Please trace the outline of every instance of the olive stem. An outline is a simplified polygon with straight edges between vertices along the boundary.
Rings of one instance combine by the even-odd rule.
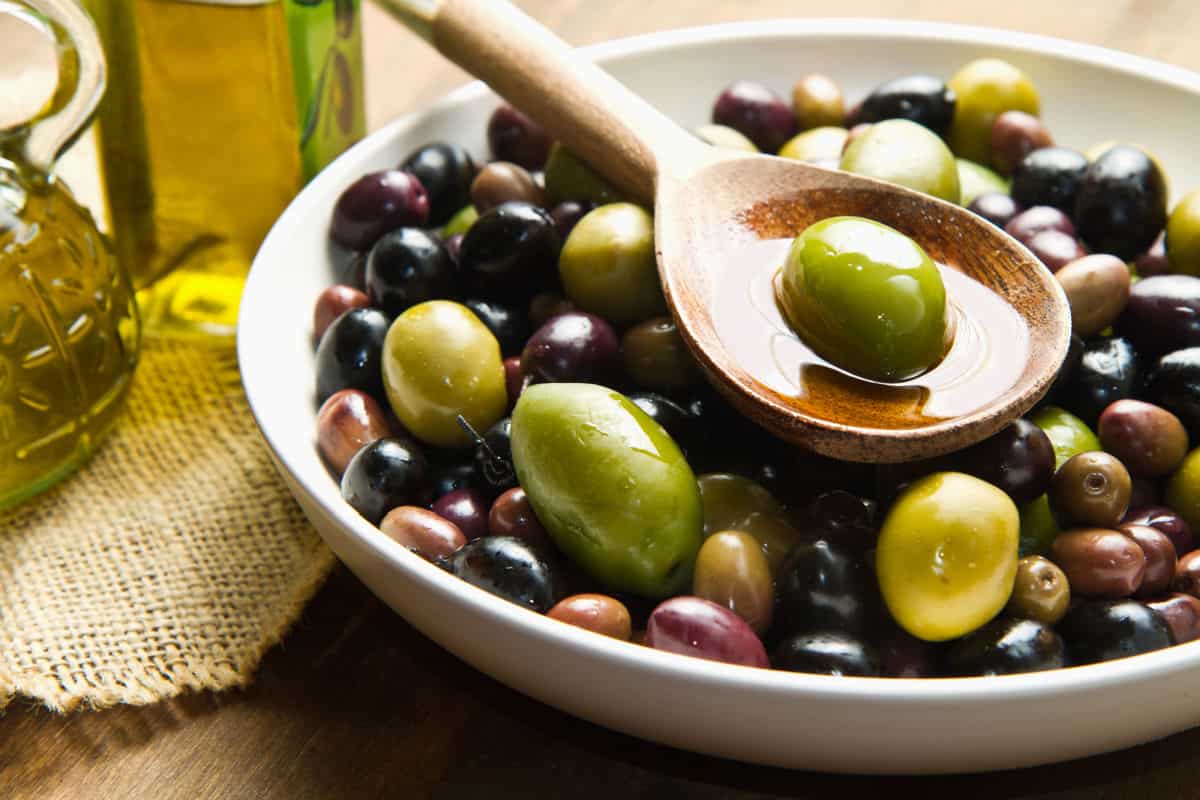
[[[456,415],[456,420],[482,451],[487,459],[483,467],[485,471],[485,477],[490,481],[499,484],[509,481],[513,478],[513,468],[508,461],[496,453],[484,438],[473,427],[462,414]]]

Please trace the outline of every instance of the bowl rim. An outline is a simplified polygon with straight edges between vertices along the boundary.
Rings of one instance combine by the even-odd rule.
[[[291,483],[371,554],[420,584],[421,588],[505,627],[517,626],[540,642],[579,651],[588,657],[614,662],[627,669],[651,670],[668,678],[716,689],[753,689],[791,698],[808,696],[884,705],[983,703],[1094,691],[1130,682],[1160,680],[1200,666],[1200,640],[1102,663],[1017,675],[951,678],[875,678],[820,675],[741,666],[670,653],[602,636],[517,606],[457,578],[391,540],[344,502],[335,488],[310,486],[289,462],[287,440],[297,438],[273,420],[259,387],[270,382],[270,370],[255,371],[258,363],[248,311],[269,288],[260,265],[277,249],[303,206],[345,184],[363,155],[386,147],[424,119],[490,94],[488,88],[478,80],[453,90],[431,104],[386,123],[339,156],[301,190],[272,227],[253,261],[241,304],[237,334],[237,351],[247,403],[279,469],[289,475]],[[982,26],[876,18],[831,17],[806,19],[786,18],[715,24],[643,34],[599,43],[580,49],[592,58],[602,61],[736,39],[831,37],[921,40],[940,39],[1069,60],[1166,84],[1200,95],[1200,74],[1150,58],[1060,38]],[[306,431],[304,441],[322,466],[313,444],[315,434]]]

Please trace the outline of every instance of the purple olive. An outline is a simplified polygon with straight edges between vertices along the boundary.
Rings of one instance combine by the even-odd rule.
[[[658,605],[649,616],[644,644],[656,649],[700,658],[763,668],[770,667],[763,643],[745,621],[731,610],[704,599],[692,596],[677,596]]]
[[[492,154],[496,160],[515,163],[529,170],[542,169],[548,156],[552,140],[543,128],[522,112],[508,104],[502,104],[492,113],[487,126],[487,137]]]
[[[1168,624],[1176,644],[1182,644],[1200,638],[1200,599],[1187,594],[1173,593],[1162,598],[1146,601],[1146,606],[1159,615]]]
[[[1173,274],[1144,278],[1133,285],[1125,309],[1117,323],[1117,329],[1130,338],[1141,354],[1155,357],[1171,351],[1200,345],[1200,277]]]
[[[1030,503],[1047,490],[1055,472],[1055,457],[1052,444],[1043,430],[1027,419],[1020,418],[987,439],[956,454],[952,458],[961,470],[988,482],[1005,491],[1018,504]]]
[[[992,125],[991,138],[992,165],[1000,174],[1009,175],[1033,151],[1054,146],[1054,139],[1044,124],[1038,117],[1019,110],[1009,110],[998,115]]]
[[[474,540],[488,534],[488,500],[478,491],[471,488],[460,488],[444,494],[433,503],[432,511],[456,525],[468,540]]]
[[[384,234],[391,230],[405,226],[423,226],[429,218],[430,202],[426,190],[418,178],[402,170],[386,170],[364,175],[348,187],[339,197],[334,208],[330,232],[333,239],[344,246],[356,250],[367,250]]]
[[[1007,194],[1000,192],[986,192],[977,196],[967,208],[1002,229],[1015,217],[1020,213],[1021,207]]]
[[[1135,259],[1134,266],[1137,275],[1144,278],[1167,274],[1171,271],[1169,260],[1166,254],[1165,245],[1165,236],[1161,233],[1147,251]]]
[[[1146,563],[1142,582],[1134,596],[1141,598],[1154,597],[1161,594],[1169,589],[1174,580],[1178,558],[1172,540],[1165,534],[1150,526],[1131,524],[1123,524],[1117,529],[1138,544],[1145,556]]]
[[[521,355],[521,363],[524,373],[536,382],[585,382],[606,384],[616,376],[620,368],[619,341],[611,325],[598,316],[584,312],[569,312],[550,319],[530,337]]]
[[[1087,255],[1087,252],[1079,241],[1072,236],[1057,230],[1045,230],[1034,235],[1024,242],[1027,248],[1052,272],[1056,272],[1066,265]]]
[[[767,87],[754,81],[742,80],[729,85],[719,96],[713,108],[712,122],[735,129],[751,140],[760,151],[771,154],[777,153],[784,144],[797,133],[797,125],[792,110],[786,102]]]
[[[557,204],[551,209],[550,213],[559,235],[561,241],[565,242],[568,236],[577,224],[593,207],[592,203],[586,200],[567,200]]]
[[[1039,232],[1046,230],[1056,230],[1074,236],[1076,231],[1068,215],[1059,209],[1043,205],[1029,208],[1017,214],[1005,226],[1006,232],[1024,244]]]
[[[1130,509],[1122,520],[1123,524],[1144,525],[1155,528],[1170,538],[1175,547],[1177,556],[1183,556],[1194,548],[1194,538],[1192,528],[1178,513],[1164,506],[1143,506]]]

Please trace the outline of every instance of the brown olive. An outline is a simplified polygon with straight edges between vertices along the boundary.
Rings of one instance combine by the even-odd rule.
[[[1101,451],[1091,451],[1078,454],[1067,460],[1054,475],[1049,494],[1050,506],[1061,526],[1115,527],[1127,511],[1131,494],[1131,478],[1124,465],[1116,457]]]
[[[344,312],[350,309],[368,307],[370,303],[369,297],[362,291],[351,286],[338,284],[327,287],[320,293],[314,306],[313,321],[313,340],[319,342],[324,333],[331,323]]]
[[[997,171],[1006,176],[1011,174],[1016,166],[1031,152],[1035,150],[1054,146],[1054,140],[1043,122],[1037,116],[1018,110],[1009,110],[998,115],[991,126],[991,164]]]
[[[455,524],[431,511],[417,506],[399,506],[388,512],[379,524],[380,530],[390,538],[430,561],[448,557],[467,543],[467,538]]]
[[[1051,545],[1051,556],[1067,576],[1072,592],[1089,597],[1114,598],[1128,597],[1140,588],[1146,568],[1146,556],[1136,541],[1118,531],[1095,528],[1069,530],[1058,535]]]
[[[547,291],[538,293],[531,299],[528,314],[530,322],[534,327],[539,327],[554,316],[576,310],[574,302],[555,292]]]
[[[1129,299],[1131,283],[1129,270],[1125,262],[1114,256],[1106,254],[1093,254],[1071,261],[1056,272],[1055,276],[1063,288],[1069,302],[1074,332],[1085,337],[1094,335],[1108,327],[1117,319]]]
[[[479,171],[470,186],[470,197],[475,208],[481,214],[505,202],[514,201],[526,202],[536,206],[543,206],[545,202],[544,193],[529,172],[517,164],[499,161],[488,164]]]
[[[1123,520],[1123,524],[1147,525],[1155,528],[1169,537],[1174,545],[1177,556],[1181,557],[1193,549],[1194,537],[1191,527],[1177,512],[1164,506],[1158,505],[1134,506],[1131,501],[1131,508]]]
[[[1144,604],[1165,620],[1173,635],[1177,645],[1200,638],[1200,599],[1188,594],[1173,593],[1165,597],[1146,601]]]
[[[333,394],[323,403],[317,415],[318,445],[321,453],[331,467],[340,475],[358,450],[373,441],[395,435],[396,430],[377,401],[364,392],[354,389],[344,389]]]
[[[588,593],[569,596],[560,601],[547,612],[548,617],[607,636],[626,641],[630,640],[632,633],[631,615],[625,605],[615,598],[603,594]]]
[[[624,334],[621,344],[624,367],[630,378],[641,388],[668,393],[676,392],[694,384],[698,378],[698,373],[691,355],[688,351],[673,321],[668,317],[657,317],[635,325]]]
[[[1200,598],[1200,550],[1193,550],[1178,558],[1173,588],[1178,591]]]
[[[698,553],[693,574],[693,594],[730,609],[747,622],[756,633],[762,634],[770,624],[774,600],[771,568],[759,542],[750,534],[738,531],[721,531],[705,540]]]
[[[804,76],[794,86],[792,92],[793,110],[799,129],[804,130],[826,126],[841,126],[845,119],[845,107],[842,93],[837,83],[826,75],[814,73]]]
[[[503,364],[505,371],[505,381],[508,398],[508,409],[512,409],[523,391],[529,384],[529,379],[524,374],[521,368],[520,359],[517,355],[503,359]]]
[[[1006,609],[1014,616],[1035,620],[1046,625],[1054,625],[1066,614],[1070,600],[1070,586],[1066,574],[1055,564],[1044,557],[1035,555],[1021,558],[1018,562],[1013,591]]]
[[[1132,475],[1149,478],[1165,476],[1176,469],[1186,456],[1188,449],[1188,434],[1180,419],[1173,413],[1157,405],[1133,399],[1120,399],[1108,406],[1099,417],[1097,432],[1104,449],[1119,459]]]
[[[1148,525],[1124,524],[1117,529],[1136,542],[1144,553],[1146,562],[1142,583],[1135,595],[1140,598],[1153,597],[1161,594],[1169,589],[1174,579],[1178,559],[1173,542],[1167,535]]]
[[[524,489],[517,487],[504,492],[496,499],[489,513],[489,531],[491,535],[516,537],[534,545],[549,546],[550,542],[549,536],[535,514]]]

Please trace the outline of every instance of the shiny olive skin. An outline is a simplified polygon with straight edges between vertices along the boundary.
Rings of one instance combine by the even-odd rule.
[[[488,517],[488,529],[492,536],[511,536],[537,546],[546,547],[550,545],[549,537],[533,509],[524,490],[519,486],[503,492],[492,505]]]
[[[1174,579],[1178,560],[1174,545],[1170,538],[1153,527],[1125,523],[1117,529],[1138,544],[1145,557],[1145,569],[1141,585],[1135,593],[1134,597],[1147,598],[1158,596],[1169,589]]]
[[[519,354],[531,332],[528,318],[518,305],[493,299],[467,298],[462,300],[462,304],[472,311],[496,338],[503,356]]]
[[[1108,328],[1117,318],[1127,303],[1131,286],[1131,276],[1126,263],[1120,259],[1106,254],[1093,254],[1068,263],[1055,272],[1055,277],[1063,288],[1070,306],[1073,332],[1083,336],[1093,336]]]
[[[595,206],[619,201],[623,198],[616,189],[586,163],[556,141],[551,147],[544,169],[544,180],[546,200],[551,207],[567,201],[583,201]]]
[[[438,299],[413,306],[395,319],[384,342],[383,375],[389,403],[400,422],[417,438],[440,447],[467,446],[472,440],[456,418],[461,414],[475,429],[485,429],[503,416],[507,407],[507,389],[498,341],[476,315],[463,305]]]
[[[774,602],[774,589],[770,565],[757,539],[746,533],[738,531],[720,531],[705,539],[697,555],[692,581],[692,594],[723,606],[738,614],[758,635],[764,633],[770,625]]]
[[[805,508],[802,525],[804,532],[832,542],[837,546],[864,553],[874,547],[878,533],[878,508],[875,501],[863,498],[846,491],[839,489],[820,493]]]
[[[432,234],[420,228],[404,227],[387,233],[377,241],[368,254],[365,275],[366,290],[372,304],[394,318],[411,306],[430,300],[454,297],[457,289],[457,268],[439,241]]]
[[[1120,598],[1130,596],[1141,587],[1146,567],[1146,556],[1137,542],[1117,531],[1099,528],[1080,528],[1062,532],[1053,542],[1050,557],[1066,574],[1073,594],[1089,597]]]
[[[1127,337],[1110,337],[1086,341],[1080,362],[1069,382],[1063,386],[1058,399],[1062,404],[1076,413],[1088,426],[1094,426],[1105,409],[1118,400],[1132,397],[1140,392],[1143,369],[1139,351]]]
[[[472,205],[479,213],[483,213],[505,202],[514,201],[526,202],[539,207],[545,205],[544,192],[531,175],[519,165],[498,160],[484,166],[475,177],[470,188],[470,197]]]
[[[738,131],[725,125],[711,124],[706,124],[695,127],[692,131],[697,137],[711,145],[717,147],[755,153],[760,152],[751,140]]]
[[[935,264],[917,243],[885,225],[857,217],[832,217],[811,225],[792,242],[778,285],[779,303],[788,322],[809,347],[833,363],[868,379],[899,382],[923,373],[940,361],[952,341],[953,327],[947,305],[945,287]]]
[[[1055,470],[1055,454],[1050,439],[1041,428],[1028,419],[1019,418],[988,439],[954,454],[951,459],[958,469],[993,484],[1009,495],[1015,503],[1024,504],[1034,500],[1048,489]]]
[[[783,145],[778,154],[782,157],[801,161],[816,162],[832,159],[839,161],[845,147],[848,143],[849,133],[842,127],[820,127],[807,130],[798,134]]]
[[[586,382],[607,383],[617,375],[620,368],[619,341],[610,324],[600,317],[586,312],[576,311],[554,316],[538,329],[527,341],[521,355],[522,371],[535,382]]]
[[[1050,507],[1048,495],[1044,494],[1019,508],[1020,526],[1020,536],[1018,550],[1019,556],[1043,555],[1049,552],[1052,542],[1060,533],[1061,529]]]
[[[535,513],[559,548],[580,567],[608,586],[648,598],[666,597],[687,585],[703,535],[704,515],[696,479],[678,446],[663,429],[623,395],[600,385],[562,383],[531,385],[520,397],[512,416],[512,454],[520,486],[524,487]]]
[[[960,205],[969,206],[979,195],[989,193],[1008,193],[1010,182],[989,168],[966,159],[956,158],[956,166],[960,188]]]
[[[1200,528],[1200,447],[1189,452],[1180,466],[1168,479],[1165,495],[1166,504],[1181,516],[1194,531]]]
[[[432,496],[435,500],[462,489],[477,489],[474,465],[470,462],[454,461],[448,463],[432,465],[431,470]]]
[[[905,119],[924,126],[940,136],[945,135],[953,119],[957,99],[954,91],[939,78],[921,74],[892,79],[874,89],[861,103],[855,120],[860,123],[873,123],[891,119]]]
[[[346,389],[333,394],[322,405],[317,414],[318,447],[326,462],[340,475],[358,450],[373,441],[393,435],[396,431],[380,404],[369,395],[355,389]]]
[[[487,500],[481,492],[475,489],[463,487],[453,490],[442,495],[434,501],[431,510],[455,525],[463,534],[468,541],[476,539],[489,534],[488,516],[489,508]]]
[[[313,338],[318,344],[331,323],[342,314],[353,308],[364,308],[370,306],[370,300],[364,292],[352,286],[341,284],[335,284],[324,289],[319,295],[314,305],[313,322]]]
[[[1111,253],[1125,260],[1133,259],[1149,247],[1167,223],[1167,189],[1163,175],[1151,158],[1139,148],[1118,144],[1107,150],[1089,165],[1079,185],[1072,216],[1077,226],[1080,238],[1095,252]]]
[[[316,399],[322,403],[335,393],[344,389],[358,389],[377,399],[385,398],[382,376],[383,349],[391,318],[378,309],[368,308],[356,308],[345,312],[329,325],[318,346],[315,359],[317,376]]]
[[[1075,236],[1075,228],[1068,215],[1059,209],[1043,205],[1025,209],[1012,218],[1005,226],[1005,231],[1023,244],[1028,242],[1036,234],[1046,230],[1056,230],[1073,237]]]
[[[511,356],[503,359],[503,365],[505,373],[505,382],[508,398],[508,411],[512,408],[525,388],[531,383],[521,368],[519,356]]]
[[[430,199],[423,184],[411,174],[398,170],[386,170],[362,176],[342,192],[335,204],[329,233],[334,241],[348,248],[363,251],[367,250],[385,233],[398,227],[426,225],[430,216]]]
[[[1171,271],[1191,276],[1200,275],[1200,190],[1195,190],[1184,196],[1171,211],[1167,222],[1165,234],[1165,253],[1170,265]]]
[[[501,104],[490,116],[487,127],[487,138],[491,152],[496,160],[516,163],[528,170],[543,169],[553,140],[541,126],[519,110],[508,104]]]
[[[403,505],[425,506],[431,495],[430,470],[424,454],[410,439],[401,436],[379,439],[361,448],[350,461],[342,476],[340,486],[342,497],[365,518],[374,524],[378,524],[388,510]]]
[[[776,669],[797,672],[840,676],[878,677],[881,673],[880,657],[875,648],[855,636],[842,632],[821,631],[817,632],[801,632],[787,637],[777,644],[772,653],[772,666]]]
[[[1131,507],[1122,521],[1122,524],[1144,525],[1155,528],[1167,536],[1173,543],[1177,556],[1182,556],[1194,548],[1194,538],[1192,529],[1182,516],[1170,508],[1152,505],[1152,506]]]
[[[1013,169],[1011,191],[1013,199],[1025,207],[1048,206],[1060,209],[1069,215],[1073,212],[1080,183],[1089,166],[1087,158],[1077,151],[1062,147],[1046,147],[1029,152]]]
[[[638,324],[626,331],[621,340],[622,359],[626,374],[640,387],[649,390],[670,393],[680,392],[695,384],[700,378],[698,369],[673,320],[668,317],[656,317]]]
[[[1152,368],[1147,379],[1145,395],[1147,399],[1177,416],[1193,440],[1200,440],[1200,347],[1189,347],[1163,355]]]
[[[1050,440],[1055,453],[1056,469],[1076,454],[1102,449],[1099,440],[1083,420],[1057,406],[1046,406],[1035,413],[1030,420],[1043,430]]]
[[[1168,647],[1175,643],[1169,627],[1163,618],[1143,604],[1132,600],[1090,600],[1073,607],[1059,624],[1058,630],[1066,645],[1068,663],[1073,666],[1101,662],[1136,655]]]
[[[1068,264],[1086,256],[1088,252],[1079,241],[1071,236],[1055,230],[1048,230],[1037,233],[1023,243],[1052,273],[1057,271]]]
[[[827,126],[842,126],[846,117],[843,93],[837,83],[831,78],[823,74],[813,73],[801,77],[792,87],[792,110],[798,126],[802,131]]]
[[[465,234],[459,250],[459,266],[465,279],[493,292],[521,293],[552,275],[559,255],[560,242],[554,221],[544,209],[525,202],[504,202],[483,213]]]
[[[1160,616],[1168,624],[1174,643],[1181,644],[1200,638],[1200,599],[1187,594],[1173,593],[1166,596],[1145,601],[1146,606]]]
[[[1133,263],[1133,273],[1142,278],[1166,274],[1173,270],[1168,258],[1165,247],[1165,235],[1161,234],[1150,247],[1150,248],[1135,259]]]
[[[1030,619],[998,618],[952,644],[943,658],[943,666],[946,673],[953,676],[988,676],[1034,672],[1065,667],[1065,648],[1062,638],[1054,631],[1041,622]]]
[[[467,537],[455,524],[435,512],[415,506],[406,505],[391,509],[379,523],[380,530],[391,539],[430,561],[447,558],[468,542]]]
[[[975,197],[968,205],[968,209],[1003,229],[1014,218],[1020,213],[1022,207],[1013,200],[1009,194],[1001,192],[986,192]]]
[[[488,536],[467,543],[448,558],[449,572],[475,586],[525,608],[544,613],[556,604],[560,596],[559,581],[550,563],[542,552],[520,538]]]
[[[607,595],[592,593],[571,595],[561,600],[546,613],[549,617],[587,630],[628,642],[632,635],[632,625],[630,611],[617,599]]]
[[[366,252],[358,251],[350,254],[348,258],[342,259],[335,267],[338,282],[365,292],[365,276]]]
[[[1051,561],[1039,555],[1024,556],[1019,560],[1012,594],[1006,608],[1009,614],[1018,618],[1035,620],[1045,625],[1054,625],[1064,616],[1068,609],[1071,595],[1069,581],[1062,569]]]
[[[436,226],[444,224],[461,208],[470,202],[470,187],[476,173],[476,166],[470,154],[462,147],[452,143],[439,142],[426,145],[415,151],[402,162],[400,168],[416,177],[428,193],[429,201],[429,224]]]
[[[1072,381],[1081,361],[1085,345],[1083,339],[1076,334],[1072,333],[1069,340],[1068,349],[1056,376],[1047,391],[1034,407],[1035,411],[1048,406],[1053,406],[1059,403],[1067,385]]]
[[[697,483],[702,501],[705,535],[725,530],[738,530],[754,536],[760,543],[774,571],[778,573],[792,549],[802,537],[801,532],[790,522],[784,509],[771,493],[760,484],[746,477],[729,473],[710,473],[699,476]]]
[[[1188,275],[1163,275],[1141,279],[1133,285],[1126,308],[1117,324],[1117,329],[1137,346],[1138,350],[1148,356],[1157,356],[1173,351],[1200,345],[1200,278]]]
[[[657,606],[648,619],[644,644],[650,647],[668,652],[747,666],[766,668],[770,665],[762,642],[742,619],[728,609],[698,597],[684,595],[670,598]]]
[[[481,436],[482,441],[476,443],[473,461],[477,480],[482,487],[497,495],[517,485],[516,472],[512,463],[511,444],[511,417],[504,417],[487,429]]]
[[[1182,461],[1188,451],[1188,434],[1179,418],[1160,406],[1133,399],[1121,399],[1108,406],[1099,418],[1097,432],[1104,449],[1119,459],[1134,476],[1153,478],[1164,476],[1175,470]]]
[[[686,455],[695,452],[698,447],[700,438],[697,428],[697,421],[686,409],[668,398],[651,392],[637,392],[627,394],[628,399],[636,405],[665,430],[680,447]]]
[[[776,153],[797,131],[796,121],[788,104],[767,87],[754,81],[740,80],[731,84],[720,93],[713,107],[711,121],[737,130],[751,140],[760,151],[771,154]]]
[[[1019,525],[1018,510],[1009,497],[994,486],[964,473],[939,472],[912,483],[892,505],[881,529],[875,557],[875,567],[883,599],[896,622],[909,633],[927,641],[943,641],[965,635],[996,615],[1008,602],[1017,568]]]
[[[1179,557],[1176,567],[1176,572],[1172,588],[1177,591],[1186,593],[1192,596],[1200,598],[1200,550],[1192,550]]]
[[[560,241],[565,242],[574,228],[583,217],[593,209],[594,205],[590,201],[566,200],[555,205],[550,209],[551,217],[559,234]]]
[[[592,210],[580,220],[564,243],[558,265],[560,278],[566,295],[582,310],[597,314],[618,327],[622,328],[665,313],[666,307],[659,282],[655,252],[653,217],[646,211],[633,203],[612,203]]]
[[[1111,527],[1118,525],[1128,509],[1131,492],[1131,476],[1121,461],[1108,453],[1100,451],[1089,451],[1073,456],[1056,471],[1052,480],[1049,495],[1051,507],[1061,526]]]
[[[878,595],[870,569],[860,554],[843,545],[822,539],[799,543],[788,555],[778,573],[776,584],[777,601],[773,632],[783,635],[819,631],[834,631],[866,634],[879,614]]]
[[[1005,111],[1018,110],[1037,116],[1040,111],[1040,101],[1037,90],[1027,76],[1013,65],[999,59],[987,58],[970,62],[953,75],[948,82],[949,88],[955,92],[957,99],[955,114],[948,135],[948,141],[955,154],[983,164],[991,163],[991,133],[995,118]]]
[[[923,126],[907,120],[895,119],[876,123],[849,143],[841,157],[840,169],[899,184],[953,203],[959,203],[961,196],[957,165],[951,152],[937,135]]]
[[[1054,139],[1044,124],[1038,117],[1019,110],[1010,110],[1002,113],[996,117],[991,129],[990,138],[992,165],[1003,175],[1011,175],[1016,167],[1032,152],[1054,146]]]

